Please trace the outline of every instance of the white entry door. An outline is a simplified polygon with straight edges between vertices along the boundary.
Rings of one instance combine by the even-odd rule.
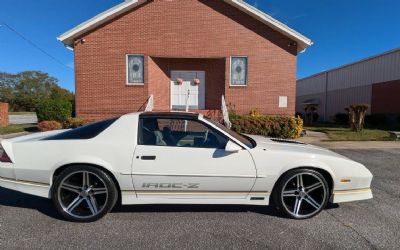
[[[205,109],[205,71],[171,71],[171,109],[181,110],[186,108],[186,101],[188,97],[189,109]],[[200,81],[199,85],[194,84],[194,79],[199,79]],[[181,79],[183,80],[182,84],[178,84],[177,79]]]

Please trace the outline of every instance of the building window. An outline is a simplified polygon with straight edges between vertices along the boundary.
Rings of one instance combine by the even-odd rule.
[[[236,86],[243,86],[247,85],[248,70],[248,66],[247,57],[231,57],[231,85]]]
[[[144,84],[144,56],[142,55],[127,55],[127,84]]]

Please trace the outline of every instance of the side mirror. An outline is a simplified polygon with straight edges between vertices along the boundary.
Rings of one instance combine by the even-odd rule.
[[[225,147],[225,152],[230,153],[236,153],[238,152],[243,148],[241,147],[235,143],[229,140]]]

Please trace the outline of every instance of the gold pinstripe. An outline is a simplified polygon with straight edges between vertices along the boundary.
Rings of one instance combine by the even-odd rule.
[[[334,191],[333,193],[336,195],[349,194],[354,193],[358,193],[371,192],[371,189],[369,188],[365,188],[367,189],[360,189],[346,190],[342,190]]]
[[[42,183],[29,181],[18,180],[2,177],[0,177],[0,181],[2,181],[12,183],[27,185],[36,186],[45,187],[49,187],[50,185],[46,183]]]
[[[121,192],[126,193],[130,192],[135,193],[139,195],[221,195],[219,194],[228,195],[270,195],[270,192],[252,192],[232,191],[194,191],[196,192],[190,191],[161,191],[157,190],[153,191],[154,190],[150,190],[142,191],[144,190],[141,190],[137,191],[123,191]]]

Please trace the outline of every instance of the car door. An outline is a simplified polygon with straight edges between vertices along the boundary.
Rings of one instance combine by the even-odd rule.
[[[139,118],[138,144],[135,149],[132,170],[133,181],[138,199],[154,198],[161,199],[181,198],[196,199],[216,199],[225,198],[236,199],[245,198],[254,184],[256,176],[256,170],[251,155],[245,148],[235,153],[227,153],[224,148],[229,139],[217,130],[199,120],[155,117]]]

